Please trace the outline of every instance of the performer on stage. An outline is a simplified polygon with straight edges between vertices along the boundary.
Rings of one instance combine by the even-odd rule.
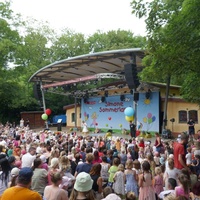
[[[88,132],[87,123],[84,121],[82,121],[82,129],[83,127],[82,132],[85,134],[89,133]]]
[[[135,139],[136,135],[136,126],[131,120],[130,122],[130,134],[132,138],[134,137]]]

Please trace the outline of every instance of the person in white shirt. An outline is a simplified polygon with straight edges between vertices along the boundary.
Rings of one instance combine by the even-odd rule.
[[[165,190],[163,191],[158,195],[159,199],[165,199],[163,198],[171,194],[175,194],[175,188],[177,184],[175,179],[171,178],[169,178],[168,181],[168,190]]]
[[[30,147],[29,150],[29,152],[23,155],[22,158],[22,168],[25,167],[30,167],[31,168],[33,164],[33,160],[34,161],[36,157],[35,153],[36,155],[36,148],[34,147]]]
[[[192,151],[191,147],[188,147],[187,149],[187,153],[185,157],[186,159],[186,165],[189,166],[191,165],[192,161],[192,155],[191,151]]]

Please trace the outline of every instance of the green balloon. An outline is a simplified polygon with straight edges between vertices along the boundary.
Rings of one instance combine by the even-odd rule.
[[[42,114],[41,118],[44,120],[47,120],[48,119],[48,115],[46,114]]]
[[[148,122],[149,124],[152,123],[152,118],[148,118]]]

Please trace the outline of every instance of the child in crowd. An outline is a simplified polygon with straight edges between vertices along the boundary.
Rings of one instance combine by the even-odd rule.
[[[138,197],[138,187],[137,183],[138,179],[138,176],[135,170],[131,169],[133,168],[133,161],[129,160],[126,163],[126,168],[125,172],[126,180],[126,192],[134,192],[135,196]]]
[[[114,158],[113,163],[113,164],[109,169],[108,174],[109,172],[108,186],[112,187],[113,183],[114,183],[114,179],[113,178],[115,174],[118,170],[118,165],[120,164],[120,160],[118,158]]]
[[[137,175],[139,175],[141,172],[142,174],[141,169],[141,164],[140,163],[137,159],[133,161],[133,170],[135,170]]]
[[[159,195],[163,190],[163,184],[164,186],[163,181],[163,177],[161,167],[156,167],[155,170],[154,185],[154,190],[156,194],[156,196],[160,196]]]
[[[166,168],[164,175],[165,189],[166,190],[168,190],[168,186],[167,182],[168,184],[168,179],[171,178],[172,178],[176,180],[178,176],[178,172],[177,171],[175,167],[174,169],[174,160],[171,158],[169,158],[168,161],[168,168]]]
[[[139,191],[139,200],[143,200],[147,199],[156,200],[156,198],[153,186],[152,185],[152,178],[153,178],[151,173],[150,170],[150,166],[149,162],[145,160],[142,164],[142,167],[143,173],[139,175],[139,180],[138,184],[140,188]]]
[[[154,154],[154,159],[156,166],[160,166],[160,156],[159,152],[156,151]]]
[[[151,153],[148,153],[146,156],[146,160],[149,162],[151,171],[153,176],[154,176],[155,172],[155,168],[156,166],[155,162]]]
[[[186,159],[186,165],[189,166],[191,165],[192,161],[192,152],[191,154],[192,148],[190,147],[187,148],[187,153],[185,157]]]
[[[113,188],[114,192],[122,198],[124,197],[125,193],[125,182],[126,178],[124,172],[124,166],[123,164],[119,164],[118,169],[118,171],[114,174],[113,181],[114,179]]]
[[[189,198],[189,186],[188,182],[189,182],[188,178],[185,174],[181,173],[180,172],[178,179],[179,182],[179,186],[175,187],[175,195],[176,197],[183,196],[187,198]]]
[[[137,198],[134,192],[127,192],[126,196],[126,200],[136,200]]]
[[[139,147],[139,153],[138,151],[139,157],[138,159],[140,163],[142,163],[145,157],[144,150],[144,148],[143,147]]]

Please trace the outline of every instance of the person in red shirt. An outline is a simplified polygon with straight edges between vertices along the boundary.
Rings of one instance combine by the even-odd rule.
[[[144,148],[145,148],[145,145],[144,140],[145,139],[141,138],[140,139],[138,146]]]
[[[184,144],[187,144],[188,140],[188,135],[184,133],[182,133],[180,138],[180,142],[174,142],[174,146],[173,144],[174,150],[174,167],[179,170],[182,170],[180,169],[185,168],[189,170],[189,169],[186,164],[185,155]]]

